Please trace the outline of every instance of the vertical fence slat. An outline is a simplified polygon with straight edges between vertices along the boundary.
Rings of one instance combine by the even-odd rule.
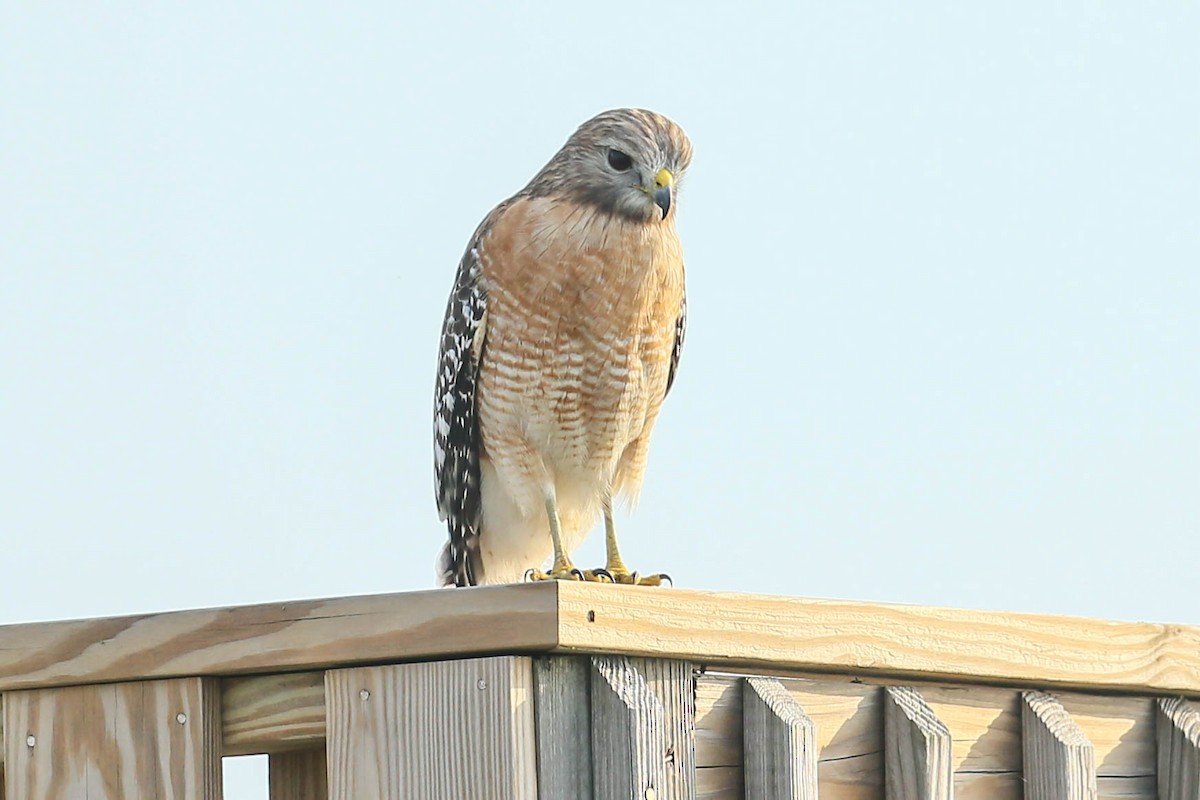
[[[269,755],[269,800],[328,800],[328,786],[327,763],[324,748],[294,751],[287,753],[273,754]]]
[[[157,800],[218,800],[221,796],[221,731],[219,682],[213,679],[192,678],[8,692],[5,696],[5,788],[7,797],[52,800],[92,797],[153,798]]]
[[[912,687],[886,687],[884,695],[884,732],[886,797],[890,800],[950,800],[953,782],[952,739],[948,729],[917,691]]]
[[[696,791],[695,780],[696,771],[695,754],[695,719],[696,715],[695,670],[689,662],[668,659],[632,658],[631,662],[641,673],[650,689],[662,704],[664,714],[663,721],[666,750],[666,794],[659,792],[659,797],[677,800],[694,800]]]
[[[533,659],[537,744],[538,800],[588,800],[592,797],[590,691],[588,673],[590,660],[586,657],[548,656]]]
[[[531,659],[507,656],[375,667],[330,670],[326,672],[327,754],[330,800],[458,800],[468,797],[480,800],[526,800],[537,796]]]
[[[777,679],[752,677],[744,679],[742,693],[745,800],[817,800],[817,749],[815,725]]]
[[[1156,726],[1158,753],[1158,790],[1160,800],[1195,800],[1200,797],[1200,709],[1180,698],[1164,698],[1158,702]]]
[[[1026,789],[1025,800],[1096,800],[1097,790],[1094,750],[1090,741],[1058,701],[1050,695],[1039,691],[1025,691],[1022,696],[1022,741],[1024,778]]]
[[[618,656],[596,656],[591,659],[592,765],[594,800],[693,800],[695,796],[694,739],[694,685],[690,666],[681,662],[634,659]]]

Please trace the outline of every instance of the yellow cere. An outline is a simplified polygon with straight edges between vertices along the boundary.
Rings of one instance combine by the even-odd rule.
[[[673,179],[672,173],[668,169],[663,168],[656,174],[655,179],[657,188],[661,188],[671,186]]]

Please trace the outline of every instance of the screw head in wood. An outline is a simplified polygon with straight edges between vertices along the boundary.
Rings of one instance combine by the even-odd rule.
[[[181,713],[177,714],[176,719],[178,723],[182,725],[187,723],[187,719],[188,719],[186,714],[181,712]]]
[[[644,800],[657,800],[657,793],[655,789],[651,787],[646,789],[644,795]]]
[[[487,681],[483,678],[479,678],[477,681],[477,688],[482,691],[487,689]]]
[[[369,700],[370,696],[370,692],[366,689],[362,689],[359,694],[361,700],[365,702],[365,701]]]
[[[33,748],[36,744],[36,738],[33,734],[29,734],[26,739],[26,743],[28,747]]]

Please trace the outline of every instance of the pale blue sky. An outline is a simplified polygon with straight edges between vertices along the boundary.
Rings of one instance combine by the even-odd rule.
[[[0,513],[5,567],[0,623],[428,587],[443,534],[432,500],[431,393],[439,324],[457,260],[479,218],[530,178],[581,120],[613,105],[647,106],[675,118],[691,134],[697,155],[680,197],[680,228],[688,258],[690,327],[681,373],[657,429],[641,508],[618,518],[628,561],[692,587],[1200,623],[1200,595],[1187,577],[1200,552],[1200,12],[1196,3],[743,3],[721,6],[658,2],[592,5],[314,4],[7,4],[0,12]],[[256,796],[262,764],[230,768],[230,798]],[[592,537],[579,561],[600,563],[600,537]]]

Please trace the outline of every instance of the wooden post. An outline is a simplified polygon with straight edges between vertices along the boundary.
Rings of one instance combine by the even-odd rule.
[[[271,754],[269,758],[269,800],[328,800],[328,782],[325,749],[310,750],[278,754]]]
[[[949,730],[914,688],[890,686],[886,688],[884,695],[884,736],[886,797],[890,800],[951,800],[953,779],[952,742]]]
[[[1200,710],[1181,698],[1160,699],[1157,707],[1158,789],[1160,800],[1195,800],[1200,797]]]
[[[82,797],[105,797],[126,800],[220,800],[222,790],[219,682],[213,679],[192,678],[63,688],[16,691],[5,693],[5,795],[14,800],[75,800]]]
[[[1025,691],[1022,696],[1022,743],[1026,800],[1096,800],[1097,788],[1094,751],[1091,742],[1058,701],[1050,695],[1039,691]]]
[[[537,797],[531,663],[528,657],[509,656],[388,666],[329,670],[326,675],[328,783],[330,800],[461,800],[468,797],[480,800],[526,800]]]
[[[621,656],[595,656],[591,663],[592,757],[594,800],[691,800],[695,797],[694,738],[694,691],[690,666],[685,663],[626,658]]]
[[[535,698],[538,778],[538,800],[590,800],[592,793],[590,694],[587,657],[552,656],[533,659]]]
[[[744,776],[746,800],[817,800],[817,752],[815,724],[776,678],[746,678],[742,683]]]

